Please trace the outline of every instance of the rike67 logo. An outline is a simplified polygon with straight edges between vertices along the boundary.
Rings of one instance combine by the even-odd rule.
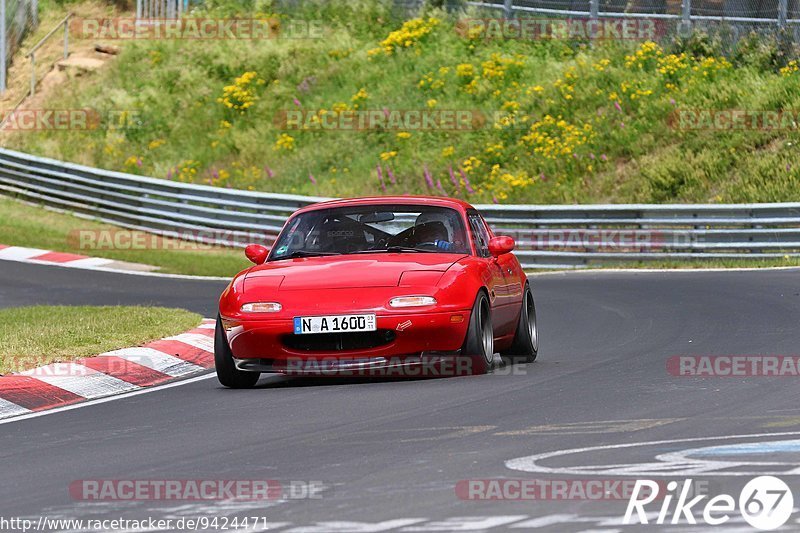
[[[728,494],[720,494],[713,497],[703,494],[689,499],[692,492],[692,479],[686,479],[681,486],[677,481],[670,481],[666,486],[651,480],[637,480],[623,519],[623,524],[679,524],[683,520],[690,525],[699,523],[715,526],[724,524],[736,516],[737,512],[751,526],[759,530],[774,530],[784,525],[792,515],[794,501],[791,491],[785,482],[774,476],[761,476],[748,481],[738,496],[738,500]],[[652,519],[657,505],[661,505],[655,522],[649,522],[648,517]],[[655,502],[649,512],[644,507]]]

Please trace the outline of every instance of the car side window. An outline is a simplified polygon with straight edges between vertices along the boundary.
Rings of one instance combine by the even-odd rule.
[[[468,217],[473,241],[478,256],[483,257],[489,257],[490,253],[488,247],[488,243],[490,238],[482,219],[479,214],[469,214]]]

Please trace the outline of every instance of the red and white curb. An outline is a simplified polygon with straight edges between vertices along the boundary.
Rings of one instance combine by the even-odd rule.
[[[57,252],[41,249],[6,245],[0,244],[0,260],[64,267],[96,271],[102,271],[123,274],[169,278],[225,281],[229,281],[229,277],[187,275],[155,272],[159,267],[145,264],[114,260],[105,258],[87,256],[63,252]]]
[[[115,270],[145,272],[157,269],[157,267],[137,263],[133,263],[109,259],[62,252],[57,252],[41,249],[4,245],[0,244],[0,260],[7,260],[20,262],[63,266],[77,268],[83,268]]]
[[[214,367],[213,344],[215,320],[205,318],[200,326],[182,334],[154,341],[141,347],[127,348],[107,352],[94,357],[80,359],[67,363],[55,363],[18,373],[0,376],[0,419],[12,417],[133,391],[202,372]]]

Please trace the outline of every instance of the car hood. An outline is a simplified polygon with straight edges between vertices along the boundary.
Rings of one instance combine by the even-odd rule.
[[[442,273],[466,255],[462,254],[428,253],[381,253],[372,254],[311,257],[274,261],[253,267],[247,274],[245,280],[245,287],[256,285],[263,286],[267,285],[282,290],[335,289],[374,287],[395,287],[401,284],[401,279],[405,273],[431,273],[427,280],[435,284],[439,277],[435,273]],[[422,277],[407,275],[403,284],[412,280],[422,280]]]

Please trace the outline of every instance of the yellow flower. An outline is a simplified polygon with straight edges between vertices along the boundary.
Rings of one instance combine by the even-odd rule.
[[[165,144],[167,142],[163,139],[158,139],[151,141],[148,145],[148,149],[153,150],[154,150],[161,146]]]
[[[384,40],[380,42],[380,48],[373,49],[368,51],[368,56],[373,57],[381,53],[387,55],[391,55],[401,49],[414,47],[427,35],[432,32],[434,28],[440,24],[440,20],[430,16],[427,20],[421,18],[417,18],[406,21],[400,29],[391,32]]]
[[[790,76],[796,72],[800,71],[800,67],[797,60],[790,60],[786,66],[781,68],[779,71],[782,76]]]
[[[397,156],[398,152],[396,151],[390,151],[388,152],[384,152],[380,154],[380,159],[383,161],[387,161]]]
[[[235,79],[233,84],[224,87],[222,96],[216,99],[220,103],[225,107],[237,111],[243,115],[258,99],[255,88],[266,83],[265,80],[258,78],[256,71],[248,71]]]
[[[436,107],[437,103],[438,103],[436,99],[430,99],[427,101],[427,105],[429,108],[433,108]]]
[[[447,146],[449,147],[445,147],[442,151],[442,156],[446,158],[451,156],[453,155],[455,150],[453,146]]]
[[[280,150],[292,151],[294,148],[295,139],[291,136],[282,132],[277,140],[275,144],[273,149],[277,151]]]
[[[352,96],[351,101],[356,102],[357,102],[368,99],[369,95],[365,89],[366,88],[361,88],[356,94]]]
[[[399,139],[408,139],[412,136],[411,133],[403,131],[399,132],[398,132],[396,136]]]

